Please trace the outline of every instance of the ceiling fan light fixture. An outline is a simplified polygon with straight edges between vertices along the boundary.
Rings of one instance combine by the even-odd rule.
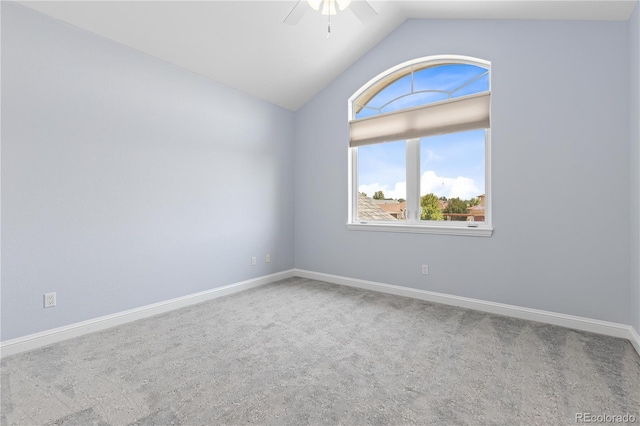
[[[308,4],[315,10],[318,11],[320,8],[321,3],[322,5],[323,0],[307,0]]]
[[[336,15],[338,10],[342,11],[349,7],[352,0],[307,0],[310,7],[324,15]]]
[[[337,13],[335,5],[335,0],[324,0],[323,2],[321,14],[324,15],[336,15]]]
[[[339,11],[343,11],[351,7],[351,11],[361,22],[365,24],[378,14],[366,0],[361,0],[354,3],[350,0],[298,0],[283,22],[290,25],[297,24],[308,10],[304,4],[305,2],[313,9],[323,15],[328,16],[329,23],[328,32],[330,32],[330,23],[332,15],[336,15]]]

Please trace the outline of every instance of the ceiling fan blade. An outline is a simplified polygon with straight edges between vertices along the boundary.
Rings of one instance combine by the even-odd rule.
[[[290,12],[284,20],[283,23],[290,25],[296,25],[302,18],[306,13],[308,8],[304,5],[302,0],[298,0],[298,1]]]
[[[368,2],[364,0],[353,0],[349,6],[349,8],[363,24],[367,24],[374,18],[375,18],[378,14]]]

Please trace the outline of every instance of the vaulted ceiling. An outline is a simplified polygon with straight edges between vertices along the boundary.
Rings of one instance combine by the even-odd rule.
[[[628,20],[638,0],[570,1],[449,0],[409,1],[369,1],[379,15],[366,25],[362,24],[350,10],[339,12],[331,21],[331,36],[327,39],[327,17],[302,4],[308,11],[296,26],[287,25],[282,22],[297,2],[293,1],[76,1],[70,2],[48,1],[28,1],[21,4],[143,52],[293,111],[299,108],[405,20],[411,18],[452,19],[555,19],[578,20]]]

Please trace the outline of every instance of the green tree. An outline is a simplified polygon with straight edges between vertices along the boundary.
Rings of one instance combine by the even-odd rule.
[[[406,200],[402,198],[398,198],[397,201],[400,203],[404,202]]]
[[[480,204],[480,198],[478,198],[474,197],[467,201],[469,207],[472,207]]]
[[[422,210],[421,215],[421,220],[444,220],[444,217],[441,211],[437,196],[431,193],[425,195],[420,198],[420,202]]]
[[[457,197],[449,200],[448,205],[446,209],[447,212],[454,213],[466,213],[467,211],[467,206],[468,208],[467,202],[464,201]]]
[[[447,213],[466,214],[467,212],[468,202],[460,199],[459,197],[455,197],[457,198],[452,198],[448,200],[448,204],[444,210],[446,214]],[[466,220],[466,216],[452,216],[452,220],[462,221]]]
[[[376,191],[373,196],[373,199],[385,199],[383,191]]]

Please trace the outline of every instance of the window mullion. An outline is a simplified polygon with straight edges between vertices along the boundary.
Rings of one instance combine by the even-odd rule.
[[[357,148],[348,148],[348,155],[349,173],[348,177],[350,186],[349,195],[349,204],[348,206],[349,222],[356,222],[358,218],[358,184],[359,186],[358,177],[358,152]]]
[[[420,139],[410,139],[406,141],[406,183],[407,223],[419,223],[420,219],[419,199],[420,187],[419,189],[420,173]]]
[[[485,130],[485,223],[491,226],[492,222],[492,197],[491,190],[492,186],[491,181],[491,128]]]

